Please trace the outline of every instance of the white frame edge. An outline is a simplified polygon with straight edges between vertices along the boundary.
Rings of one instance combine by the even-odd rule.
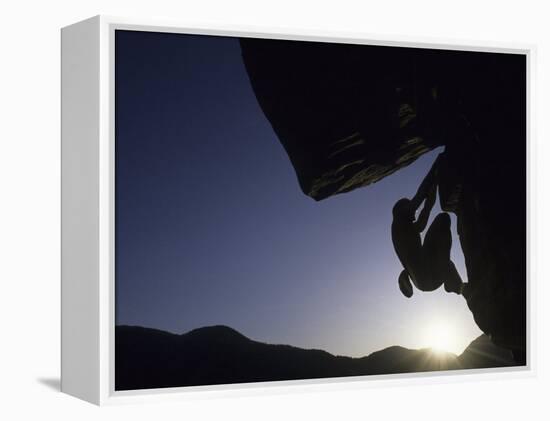
[[[290,393],[408,385],[522,378],[536,375],[534,338],[535,318],[534,282],[532,268],[534,253],[530,229],[535,216],[532,193],[534,169],[533,120],[532,114],[535,45],[514,45],[492,42],[421,39],[298,29],[186,23],[161,20],[97,16],[62,29],[62,275],[62,330],[61,391],[98,405],[252,395],[275,393]],[[525,54],[527,63],[527,304],[527,367],[503,368],[322,379],[125,391],[114,390],[114,180],[114,33],[116,29],[210,35],[252,37],[462,50]]]
[[[61,182],[62,245],[61,250],[61,391],[94,403],[99,403],[100,364],[98,351],[100,338],[99,321],[99,189],[98,181],[99,175],[99,91],[99,66],[100,52],[99,35],[100,19],[96,17],[62,29],[61,38],[62,49],[61,64],[62,79],[61,84],[61,153],[62,157]]]

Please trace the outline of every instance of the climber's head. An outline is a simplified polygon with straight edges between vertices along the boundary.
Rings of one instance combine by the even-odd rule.
[[[392,211],[394,220],[402,220],[409,221],[407,220],[414,221],[414,211],[411,200],[406,198],[402,198],[395,204]]]

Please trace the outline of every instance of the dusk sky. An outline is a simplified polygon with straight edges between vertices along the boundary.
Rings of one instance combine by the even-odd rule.
[[[180,334],[205,325],[226,324],[254,340],[320,349],[339,355],[362,356],[392,345],[414,348],[434,346],[434,336],[443,329],[451,338],[451,351],[460,352],[480,334],[463,297],[440,290],[430,293],[415,290],[410,300],[401,294],[396,280],[402,268],[393,249],[390,233],[392,207],[399,198],[412,196],[440,150],[424,155],[412,165],[371,186],[316,202],[302,193],[290,160],[256,101],[242,61],[238,40],[234,38],[122,31],[116,34],[116,324],[147,326]],[[463,278],[467,281],[453,214],[453,259]],[[431,217],[440,212],[437,205]]]

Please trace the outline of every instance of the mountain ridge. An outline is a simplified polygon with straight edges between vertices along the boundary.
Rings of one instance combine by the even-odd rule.
[[[146,327],[122,325],[115,328],[115,390],[127,390],[172,387],[305,379],[403,373],[472,368],[499,367],[515,365],[510,352],[493,345],[488,337],[482,335],[474,340],[460,356],[450,353],[436,353],[428,348],[415,350],[397,346],[391,346],[362,357],[352,357],[337,355],[318,349],[305,349],[283,344],[270,344],[256,341],[225,325],[215,325],[198,328],[182,334],[177,334]]]

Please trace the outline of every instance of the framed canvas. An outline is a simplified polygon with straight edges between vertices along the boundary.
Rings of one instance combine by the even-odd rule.
[[[273,390],[400,382],[408,383],[501,376],[525,376],[533,373],[531,283],[529,272],[529,114],[532,47],[391,39],[353,34],[287,33],[267,28],[199,27],[98,16],[62,29],[62,391],[97,404]]]

